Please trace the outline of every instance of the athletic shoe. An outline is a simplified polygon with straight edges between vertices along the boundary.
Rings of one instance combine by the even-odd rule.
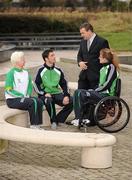
[[[30,125],[30,129],[43,130],[45,130],[39,126],[41,125]]]
[[[90,120],[88,119],[83,119],[82,122],[83,125],[89,126],[90,124]]]
[[[57,129],[57,125],[54,121],[51,125],[51,129],[53,129],[53,130]]]
[[[71,124],[75,126],[78,126],[79,124],[79,119],[75,119],[71,121]]]
[[[88,119],[84,119],[83,118],[82,123],[86,125],[90,124],[90,120]]]

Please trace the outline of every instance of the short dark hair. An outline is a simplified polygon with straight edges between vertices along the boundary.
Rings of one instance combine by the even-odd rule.
[[[90,23],[84,22],[86,23],[81,24],[80,29],[85,28],[86,31],[91,30],[93,32],[94,31],[93,27]]]
[[[54,52],[54,49],[52,48],[48,49],[45,49],[47,50],[43,51],[42,55],[44,62],[46,57],[47,59],[49,55],[49,53]]]

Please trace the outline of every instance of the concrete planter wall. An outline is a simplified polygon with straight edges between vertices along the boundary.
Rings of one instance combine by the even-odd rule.
[[[12,44],[7,44],[9,45],[1,45],[0,48],[0,62],[8,61],[10,58],[11,54],[15,49],[16,45]]]
[[[119,56],[119,60],[120,64],[123,64],[132,65],[132,55],[119,55],[118,58]]]

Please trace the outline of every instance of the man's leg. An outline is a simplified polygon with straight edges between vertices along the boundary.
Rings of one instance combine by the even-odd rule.
[[[36,98],[16,98],[12,99],[7,99],[7,102],[6,100],[8,107],[15,109],[26,110],[28,110],[30,117],[30,121],[31,125],[38,125],[42,123],[41,119],[38,118],[38,114],[37,109],[38,109],[36,100],[34,99]]]
[[[83,80],[79,79],[78,82],[78,89],[82,89],[86,90],[90,89],[89,83],[88,80]]]
[[[97,80],[93,80],[95,81],[90,81],[89,84],[89,88],[86,90],[90,89],[94,89],[93,90],[97,88],[99,83],[99,81]]]
[[[56,118],[59,124],[60,123],[64,123],[67,118],[72,111],[73,109],[73,102],[72,97],[70,97],[69,104],[65,105],[63,104],[63,100],[64,96],[61,92],[61,94],[58,94],[54,95],[54,99],[56,104],[60,106],[63,106],[63,109],[57,114]]]
[[[50,117],[51,125],[53,122],[57,122],[56,117],[56,112],[54,99],[51,97],[46,97],[42,96],[40,97],[44,104],[45,104],[46,108],[47,111]]]
[[[87,79],[87,71],[86,70],[82,70],[79,75],[78,84],[78,89],[83,89],[87,90],[90,89],[89,85],[89,81]]]
[[[34,97],[35,100],[36,98],[37,106],[37,111],[36,115],[39,121],[39,124],[42,124],[42,120],[43,108],[44,105],[42,100],[39,98]]]

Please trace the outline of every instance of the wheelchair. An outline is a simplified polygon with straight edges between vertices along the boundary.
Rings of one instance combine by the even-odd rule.
[[[121,87],[121,79],[118,79],[117,81],[115,91],[116,89],[116,96],[109,96],[105,97],[102,99],[96,104],[89,104],[89,111],[93,109],[93,119],[96,125],[101,129],[106,132],[111,133],[115,133],[120,131],[124,128],[125,128],[128,123],[130,119],[130,111],[129,107],[125,101],[121,98],[120,99]],[[79,121],[79,129],[84,126],[85,132],[87,132],[87,127],[88,129],[89,125],[86,120],[83,123],[83,118],[84,114],[82,114],[81,117],[82,117]]]

